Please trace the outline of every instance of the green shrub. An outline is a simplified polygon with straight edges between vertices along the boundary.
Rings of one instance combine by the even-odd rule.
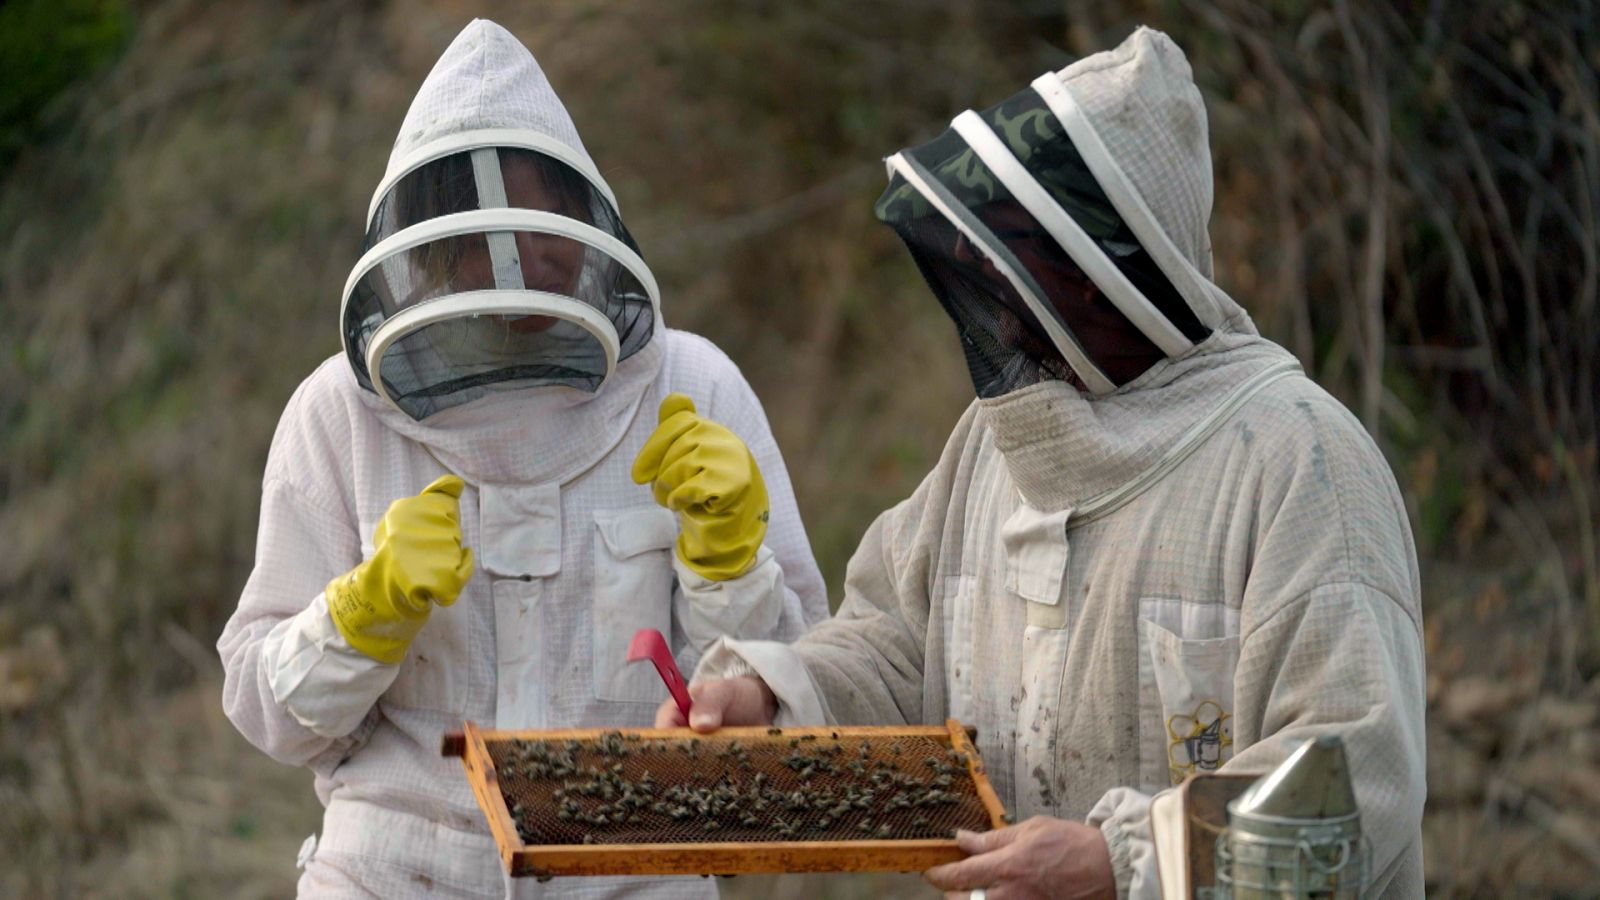
[[[48,125],[52,102],[79,81],[97,72],[121,52],[131,31],[130,17],[124,4],[115,0],[10,0],[0,6],[0,170]]]

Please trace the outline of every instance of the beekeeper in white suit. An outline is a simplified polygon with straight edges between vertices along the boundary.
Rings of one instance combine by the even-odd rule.
[[[1213,283],[1208,221],[1213,187],[1204,108],[1183,52],[1165,35],[1143,28],[1118,47],[1043,76],[996,108],[960,114],[942,137],[888,159],[891,182],[876,213],[899,232],[958,329],[979,397],[957,425],[937,465],[911,497],[877,518],[850,563],[840,612],[794,645],[729,639],[699,663],[692,724],[703,731],[725,723],[927,723],[953,716],[975,725],[986,767],[1007,807],[1027,822],[986,834],[960,836],[969,858],[925,873],[931,884],[958,897],[977,890],[1001,898],[1154,894],[1156,887],[1147,813],[1151,796],[1199,770],[1267,771],[1297,739],[1332,731],[1345,740],[1371,856],[1374,896],[1415,897],[1423,893],[1420,827],[1424,798],[1424,680],[1417,565],[1404,507],[1386,462],[1354,417],[1302,373],[1291,355],[1258,336],[1246,313]],[[660,710],[658,725],[682,721],[676,710]]]
[[[227,714],[248,739],[279,761],[310,767],[326,811],[321,835],[302,850],[302,896],[609,896],[643,890],[651,896],[714,896],[715,886],[704,879],[503,881],[502,865],[457,760],[440,757],[440,734],[467,719],[504,728],[647,725],[665,689],[652,669],[624,663],[630,637],[641,626],[665,632],[685,668],[718,636],[790,640],[828,611],[783,463],[759,404],[733,364],[706,340],[664,328],[656,284],[619,217],[615,198],[587,154],[566,111],[528,50],[497,24],[475,20],[449,46],[413,100],[370,210],[366,250],[348,279],[340,318],[345,352],[327,361],[293,394],[275,435],[266,467],[256,565],[220,642]]]

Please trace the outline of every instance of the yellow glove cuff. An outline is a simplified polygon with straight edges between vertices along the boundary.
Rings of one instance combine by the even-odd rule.
[[[382,663],[400,663],[411,640],[424,625],[434,604],[451,605],[473,573],[472,552],[461,544],[458,501],[464,484],[458,476],[448,475],[438,479],[417,495],[396,500],[374,529],[374,556],[328,584],[325,595],[333,622],[354,649]]]
[[[331,618],[348,643],[359,652],[381,663],[396,664],[403,659],[410,643],[427,619],[427,609],[397,618],[385,615],[369,597],[382,597],[383,586],[370,584],[363,592],[362,581],[375,581],[368,574],[368,564],[364,563],[354,570],[331,581],[327,586],[325,594]],[[380,601],[384,607],[393,608],[386,602]]]

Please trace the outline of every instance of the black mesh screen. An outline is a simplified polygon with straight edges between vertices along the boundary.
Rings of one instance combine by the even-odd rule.
[[[1156,344],[1138,330],[1058,243],[1016,199],[1000,198],[969,210],[975,219],[982,223],[1030,275],[1051,311],[1113,384],[1127,384],[1165,356]]]
[[[635,252],[639,250],[618,215],[604,195],[586,177],[562,161],[524,148],[501,148],[496,151],[510,207],[552,212],[589,224],[621,240]],[[400,230],[444,215],[481,209],[470,151],[463,151],[426,163],[399,179],[374,209],[362,253]]]
[[[584,390],[595,390],[605,375],[604,347],[577,323],[543,317],[483,316],[449,319],[409,333],[386,350],[381,368],[387,392],[404,411],[419,420],[449,407],[466,403],[498,390],[557,383]],[[523,334],[513,331],[526,323],[543,327],[542,331]]]
[[[960,236],[954,226],[942,218],[927,217],[896,227],[923,276],[954,323],[977,394],[984,398],[999,396],[1047,379],[1077,380],[1041,326],[1006,280],[989,278],[976,260],[960,261],[953,251]]]

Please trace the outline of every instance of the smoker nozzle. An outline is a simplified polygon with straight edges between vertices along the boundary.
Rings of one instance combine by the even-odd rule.
[[[1339,820],[1356,814],[1357,806],[1342,741],[1336,736],[1326,735],[1305,742],[1291,753],[1276,769],[1256,782],[1229,807],[1233,817],[1262,820]]]

